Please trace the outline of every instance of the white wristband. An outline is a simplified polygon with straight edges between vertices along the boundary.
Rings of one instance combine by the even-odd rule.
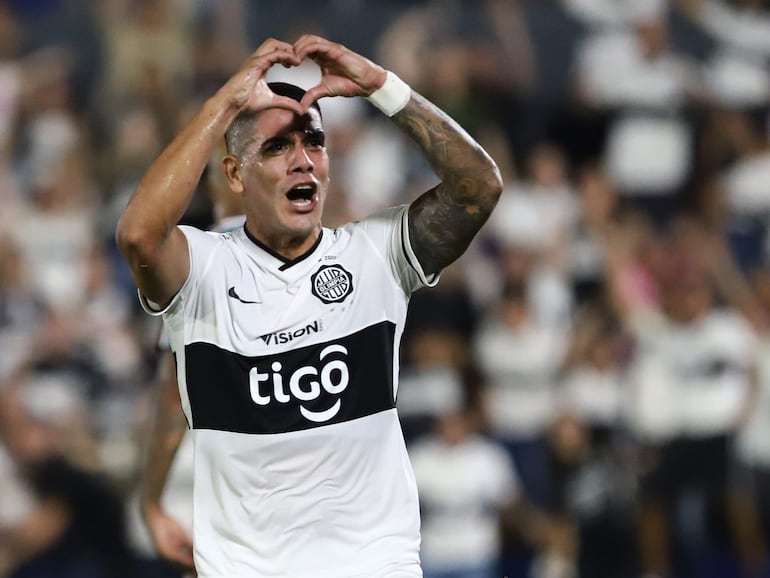
[[[386,71],[386,79],[383,85],[369,96],[367,98],[372,104],[389,117],[394,115],[405,107],[411,97],[411,87],[391,71]]]

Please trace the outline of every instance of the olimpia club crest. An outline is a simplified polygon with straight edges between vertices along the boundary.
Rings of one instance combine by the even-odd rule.
[[[322,266],[316,273],[311,276],[312,293],[318,298],[325,303],[341,303],[352,292],[353,288],[352,275],[340,265]]]

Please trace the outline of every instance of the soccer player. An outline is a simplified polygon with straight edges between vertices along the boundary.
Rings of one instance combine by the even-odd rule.
[[[266,40],[202,108],[149,168],[125,209],[117,229],[117,243],[128,262],[147,312],[162,316],[175,357],[183,409],[194,436],[195,458],[193,543],[196,570],[201,578],[312,577],[420,577],[418,496],[396,413],[398,346],[411,292],[436,283],[441,270],[459,257],[490,214],[503,188],[496,163],[459,125],[390,72],[343,46],[309,34],[291,44],[273,39]],[[366,97],[414,141],[441,181],[414,201],[333,230],[322,227],[321,217],[329,183],[329,166],[318,99],[328,96]],[[244,228],[220,235],[178,225],[214,145],[225,134],[228,150],[222,166],[232,192],[242,195],[247,217]],[[296,66],[308,58],[320,66],[321,80],[306,92],[290,85],[270,90],[264,76],[272,65]]]

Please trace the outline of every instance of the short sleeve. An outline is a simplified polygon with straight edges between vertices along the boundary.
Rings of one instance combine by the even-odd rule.
[[[196,279],[201,277],[209,265],[213,253],[217,245],[218,233],[206,232],[191,226],[182,225],[178,227],[186,237],[188,244],[190,263],[190,270],[186,281],[177,293],[165,307],[160,307],[145,296],[140,292],[138,292],[139,301],[142,308],[146,313],[152,316],[161,316],[175,310],[194,284]]]
[[[438,283],[440,275],[436,274],[426,275],[413,250],[409,236],[408,221],[408,205],[403,205],[381,211],[358,223],[373,244],[384,251],[384,257],[395,277],[406,294],[410,294],[423,286],[432,287]]]

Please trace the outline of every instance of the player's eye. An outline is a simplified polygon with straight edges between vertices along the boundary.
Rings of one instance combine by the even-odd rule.
[[[308,136],[306,140],[306,146],[313,148],[323,148],[325,145],[325,134],[320,132],[314,133]]]
[[[289,146],[289,141],[282,139],[274,139],[265,144],[263,151],[267,154],[277,154],[283,152],[287,150]]]

